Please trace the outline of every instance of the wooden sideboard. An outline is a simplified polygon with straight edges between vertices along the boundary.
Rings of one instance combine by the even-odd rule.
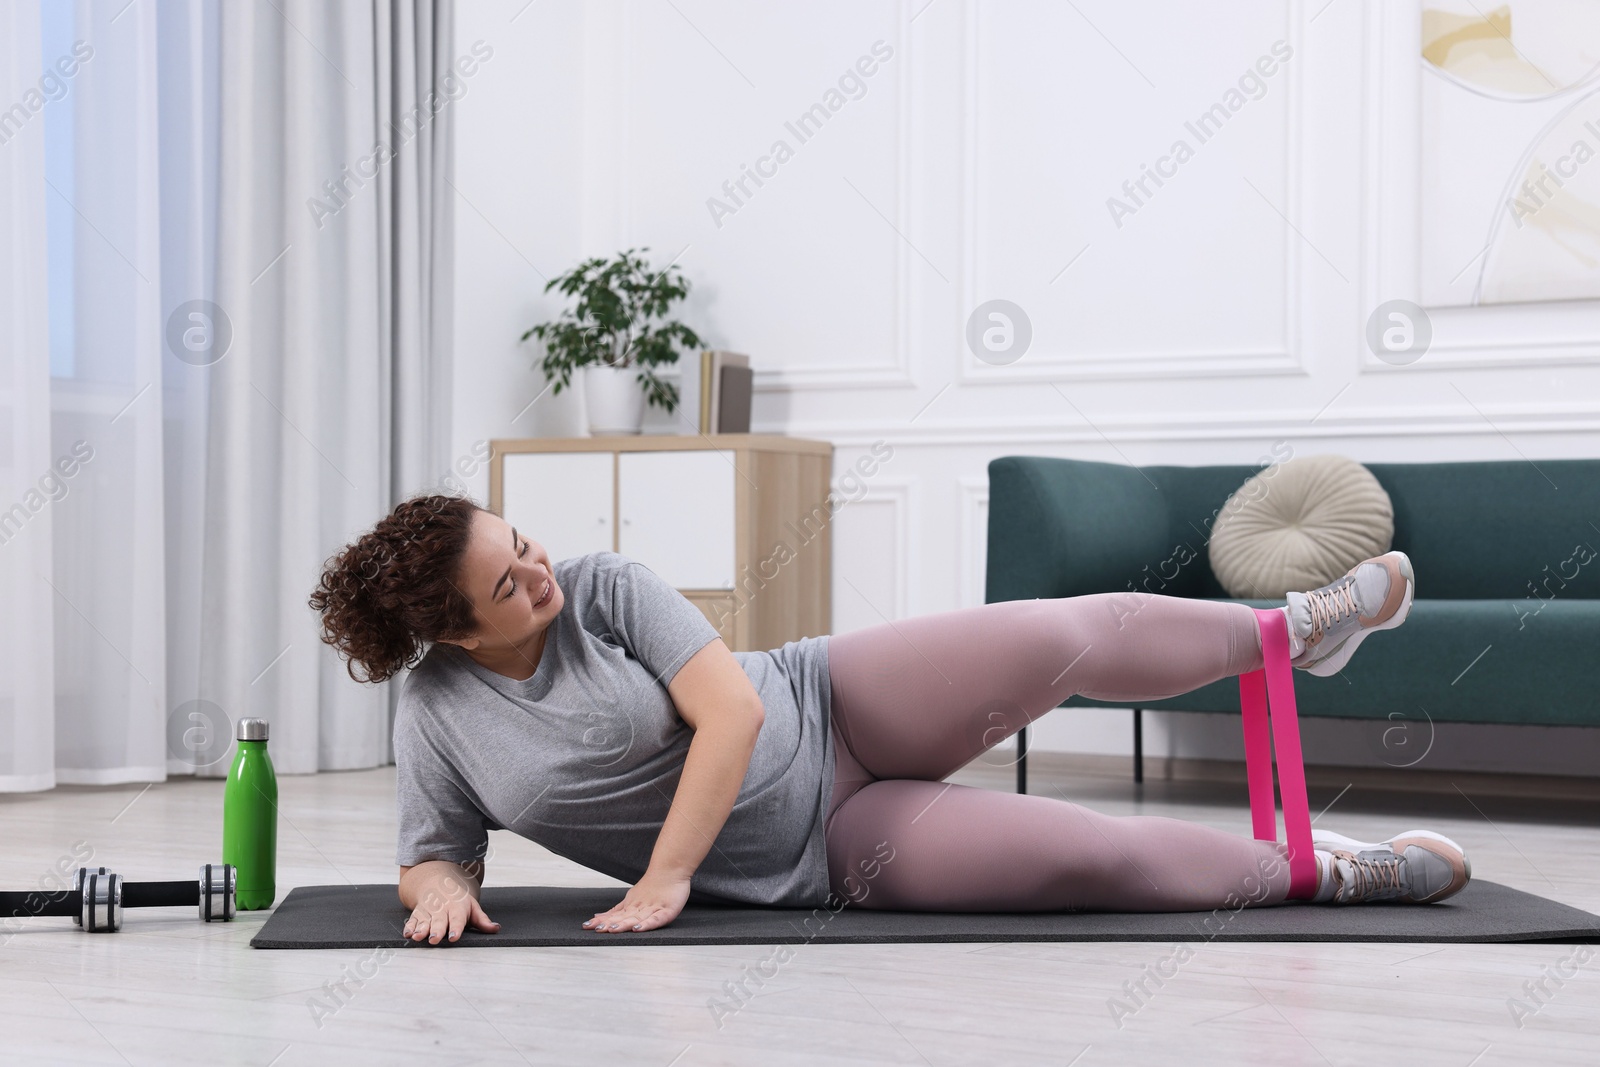
[[[833,450],[829,442],[759,434],[715,434],[687,436],[648,435],[575,438],[498,439],[491,442],[489,508],[544,545],[553,561],[595,551],[612,550],[648,566],[699,607],[733,650],[772,649],[799,637],[829,633],[831,621],[831,510],[828,502]]]

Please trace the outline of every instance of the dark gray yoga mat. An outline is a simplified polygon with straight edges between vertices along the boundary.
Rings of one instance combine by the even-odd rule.
[[[392,884],[299,887],[289,892],[250,943],[253,947],[287,949],[393,947],[752,944],[1156,941],[1160,942],[1225,941],[1473,942],[1600,941],[1600,916],[1491,882],[1475,881],[1452,899],[1432,905],[1299,906],[1178,913],[930,913],[870,911],[847,904],[837,910],[691,905],[669,926],[654,931],[602,934],[582,929],[580,923],[620,902],[624,890],[544,887],[487,887],[481,892],[485,911],[502,926],[495,935],[467,930],[456,943],[413,942],[400,936],[407,915]]]

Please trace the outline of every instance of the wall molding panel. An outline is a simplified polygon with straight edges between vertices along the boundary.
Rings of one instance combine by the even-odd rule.
[[[986,556],[989,488],[986,475],[976,476],[969,475],[956,478],[960,493],[958,508],[960,516],[957,554],[961,568],[960,607],[982,605],[985,601]]]
[[[802,366],[776,367],[753,360],[752,391],[759,393],[916,387],[911,345],[913,249],[904,239],[895,244],[892,308],[895,340],[886,363],[864,358]],[[911,91],[916,79],[918,51],[908,33],[898,42],[893,70],[894,88],[893,134],[895,142],[895,202],[892,208],[896,232],[904,234],[909,228],[914,197],[913,174],[908,158],[913,136]],[[615,74],[621,82],[623,145],[632,145],[637,108],[632,107],[635,71],[641,66],[635,53],[637,10],[630,6],[622,17],[624,46],[619,53],[621,70]],[[636,167],[624,165],[618,195],[623,221],[623,245],[645,244],[651,221],[637,217],[632,184]],[[896,22],[905,26],[911,18],[907,0],[895,0]]]
[[[1123,419],[1098,418],[1094,426],[1062,428],[1058,423],[1032,423],[1016,420],[889,426],[876,423],[788,422],[780,426],[758,427],[756,432],[780,432],[829,440],[841,447],[862,447],[883,439],[895,446],[986,444],[1105,444],[1106,440],[1132,442],[1258,441],[1266,437],[1312,438],[1326,440],[1424,436],[1481,437],[1487,442],[1504,442],[1503,434],[1600,433],[1600,407],[1592,404],[1541,408],[1524,405],[1512,407],[1477,404],[1489,419],[1459,408],[1371,408],[1334,417],[1331,412],[1312,422],[1314,411],[1299,419],[1270,411],[1259,416],[1231,413],[1197,418]]]
[[[839,509],[831,525],[835,538],[833,575],[836,618],[842,597],[845,604],[864,606],[853,614],[863,620],[862,625],[871,625],[919,613],[912,604],[910,595],[917,554],[912,535],[912,515],[916,481],[906,478],[889,478],[875,474],[869,479],[867,492]],[[887,543],[867,541],[845,546],[842,554],[838,535],[841,529],[847,532],[862,512],[870,509],[887,509],[893,533]],[[893,586],[891,600],[885,604],[862,588],[862,571],[854,569],[856,558],[870,558],[870,562],[860,565],[873,573],[891,575]]]
[[[1284,335],[1278,345],[1266,348],[1166,349],[1085,357],[1033,350],[1018,364],[992,367],[962,348],[957,379],[961,385],[977,385],[1122,380],[1172,375],[1212,378],[1250,378],[1279,375],[1305,376],[1304,345],[1300,332],[1305,302],[1313,297],[1302,286],[1303,228],[1299,179],[1302,167],[1300,130],[1306,120],[1300,109],[1304,98],[1302,62],[1285,63],[1287,102],[1281,131],[1285,178],[1282,190],[1287,220],[1283,236],[1286,268],[1281,289],[1274,294],[1286,311]],[[975,308],[979,302],[978,270],[980,185],[979,180],[980,65],[978,0],[966,0],[961,8],[966,32],[959,73],[965,105],[961,116],[963,172],[960,218],[960,289],[963,308]],[[1301,54],[1304,36],[1304,9],[1297,0],[1286,3],[1289,45]]]

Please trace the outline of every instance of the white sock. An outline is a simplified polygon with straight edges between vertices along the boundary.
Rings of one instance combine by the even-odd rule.
[[[1333,857],[1330,851],[1315,850],[1314,855],[1318,868],[1318,884],[1311,901],[1315,903],[1330,903],[1338,887],[1334,877]]]

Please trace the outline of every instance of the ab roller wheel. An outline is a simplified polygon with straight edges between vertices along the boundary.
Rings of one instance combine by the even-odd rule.
[[[75,924],[90,933],[111,933],[120,930],[124,908],[196,906],[201,922],[232,921],[236,913],[236,870],[231,864],[205,864],[199,867],[198,879],[190,881],[127,882],[106,867],[81,867],[75,872],[72,889],[58,897],[38,892],[0,892],[0,914],[70,916]]]

